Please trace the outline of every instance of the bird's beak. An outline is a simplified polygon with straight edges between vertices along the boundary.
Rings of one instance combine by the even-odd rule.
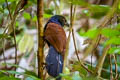
[[[68,21],[67,23],[66,21],[65,25],[69,27]]]

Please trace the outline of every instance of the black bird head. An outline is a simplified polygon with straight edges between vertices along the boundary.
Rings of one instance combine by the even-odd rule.
[[[69,27],[69,25],[65,17],[60,15],[56,15],[54,16],[53,16],[49,19],[48,23],[52,22],[60,25],[61,25],[63,28],[65,24],[67,26]]]

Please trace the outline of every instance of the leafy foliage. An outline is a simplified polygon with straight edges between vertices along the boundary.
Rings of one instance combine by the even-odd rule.
[[[100,50],[97,53],[98,57],[100,52],[103,52],[103,49],[100,49],[98,48],[99,46],[103,48],[107,46],[105,45],[111,45],[110,49],[107,51],[108,55],[117,55],[117,61],[118,73],[120,73],[120,64],[119,60],[120,54],[120,15],[119,17],[120,9],[120,2],[117,7],[117,11],[116,11],[114,16],[111,17],[113,17],[107,24],[106,26],[101,29],[98,28],[98,25],[90,25],[90,30],[89,28],[86,32],[81,28],[80,27],[79,35],[85,37],[90,38],[88,39],[92,40],[98,36],[100,34],[102,38],[100,41],[99,45],[96,47]],[[36,31],[37,25],[37,17],[36,13],[37,9],[36,4],[37,6],[37,0],[28,0],[28,4],[21,10],[18,12],[21,14],[18,14],[15,21],[15,25],[16,37],[18,51],[25,54],[26,53],[30,53],[27,55],[31,55],[31,51],[32,52],[36,53],[37,51],[36,47],[34,48],[35,43],[34,36],[35,38],[34,33],[32,35],[26,32],[31,29],[35,29]],[[109,11],[109,14],[112,9],[113,11],[113,8],[111,6],[107,5],[103,5],[91,4],[85,0],[65,0],[67,1],[65,4],[64,0],[44,0],[44,13],[43,15],[44,19],[43,23],[44,23],[53,15],[58,13],[59,14],[63,13],[60,6],[62,5],[66,6],[62,9],[70,8],[70,3],[77,6],[77,8],[76,15],[76,21],[77,23],[77,19],[80,18],[78,21],[82,18],[89,19],[100,20],[105,16],[106,16]],[[13,40],[14,33],[8,34],[7,33],[7,25],[11,22],[9,12],[7,8],[7,4],[6,4],[5,0],[0,0],[0,50],[2,53],[3,49],[3,41],[4,39],[9,42],[10,40]],[[75,61],[67,68],[66,67],[66,72],[65,74],[61,74],[61,76],[67,80],[99,80],[97,77],[89,74],[86,69],[83,68],[79,62]],[[19,68],[25,71],[26,72],[19,72],[12,70],[0,70],[0,80],[22,80],[19,78],[14,77],[14,75],[20,75],[24,76],[24,80],[40,80],[35,72],[36,71],[31,71],[17,65],[13,64],[9,64],[7,63],[8,66]],[[110,75],[110,65],[108,57],[107,56],[104,65],[103,70],[107,71],[102,73],[101,77],[109,79]],[[16,8],[19,1],[20,0],[6,0],[8,1],[8,5],[10,9],[11,14],[13,17],[14,18],[13,14],[14,14]],[[113,75],[115,75],[115,61],[112,57],[112,64]],[[94,66],[93,64],[93,69],[91,69],[91,65],[87,65],[87,62],[86,64],[87,68],[93,71],[94,71],[97,61],[96,62]],[[66,10],[64,15],[67,15],[69,18],[69,14],[67,14],[67,10]],[[49,4],[49,1],[54,1],[57,3],[56,4],[53,2]],[[14,46],[14,42],[12,41],[11,41],[12,47]],[[33,62],[31,62],[30,66],[34,66],[36,65],[31,63]],[[6,29],[6,34],[3,34],[3,33]],[[114,17],[118,20],[115,21],[113,18],[114,18]],[[4,67],[7,64],[3,64]],[[50,78],[50,80],[52,79],[53,80],[53,78]],[[113,19],[113,22],[112,24],[112,20]],[[79,13],[77,13],[77,12],[81,12]],[[26,55],[22,56],[25,57],[25,56]],[[28,59],[27,59],[28,61],[30,60]],[[34,67],[35,69],[37,68],[35,67]],[[89,20],[88,23],[90,22]],[[36,52],[35,50],[36,48]],[[0,55],[1,56],[1,52]]]

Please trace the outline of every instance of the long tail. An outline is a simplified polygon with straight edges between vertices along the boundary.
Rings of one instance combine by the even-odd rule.
[[[47,64],[46,68],[49,75],[55,77],[57,77],[56,80],[62,80],[60,79],[62,78],[58,77],[61,72],[62,74],[63,66],[63,58],[61,54],[57,52],[55,48],[52,46],[50,46],[48,54],[46,58],[46,62]]]

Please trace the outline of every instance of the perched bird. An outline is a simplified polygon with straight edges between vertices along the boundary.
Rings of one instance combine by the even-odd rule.
[[[57,80],[60,80],[60,77],[58,77],[60,73],[62,73],[63,66],[64,56],[66,45],[66,39],[67,41],[66,35],[64,29],[63,30],[64,25],[69,26],[69,24],[68,24],[66,19],[64,19],[66,18],[60,15],[56,15],[52,17],[51,17],[46,24],[44,28],[44,38],[49,47],[49,51],[47,56],[46,58],[46,62],[47,66],[46,64],[46,69],[49,75],[55,77],[57,77]]]

